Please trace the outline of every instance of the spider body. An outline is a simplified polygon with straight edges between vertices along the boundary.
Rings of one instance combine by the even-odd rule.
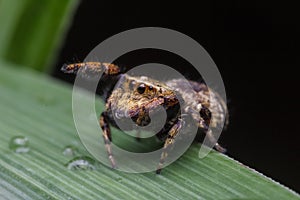
[[[122,74],[118,66],[113,64],[93,62],[88,62],[84,63],[77,63],[63,66],[62,71],[66,73],[77,73],[78,70],[81,70],[81,75],[89,77],[91,75],[103,72],[104,78],[107,84],[103,84],[103,95],[106,102],[105,110],[101,115],[99,121],[101,127],[103,131],[103,137],[110,162],[113,168],[117,167],[114,158],[110,144],[111,140],[110,124],[119,128],[114,119],[123,120],[130,119],[138,126],[147,126],[151,121],[150,115],[158,110],[162,107],[166,110],[167,116],[166,122],[163,128],[156,134],[158,138],[164,141],[163,151],[156,172],[160,173],[170,147],[175,142],[175,138],[186,121],[182,116],[186,113],[190,114],[194,121],[201,131],[205,133],[218,151],[225,152],[225,149],[220,146],[213,135],[210,127],[216,127],[227,120],[227,107],[224,100],[218,94],[212,90],[207,88],[206,84],[193,81],[187,81],[181,78],[173,79],[163,82],[144,76],[131,76],[127,74]],[[183,100],[180,104],[178,96]],[[211,116],[214,112],[214,117]],[[112,82],[115,84],[110,84]]]

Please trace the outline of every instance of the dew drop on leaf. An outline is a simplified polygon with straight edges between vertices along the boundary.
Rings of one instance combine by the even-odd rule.
[[[78,151],[76,147],[71,145],[67,145],[69,146],[64,147],[63,152],[62,151],[63,155],[68,156],[75,156],[76,155]]]
[[[122,178],[120,177],[118,177],[114,179],[118,182],[122,182]]]
[[[29,145],[29,141],[27,137],[23,136],[14,136],[16,137],[12,137],[9,144],[9,148],[16,153],[26,153],[30,150]]]
[[[94,170],[95,168],[95,160],[87,156],[78,156],[69,161],[66,165],[67,168],[71,170]]]

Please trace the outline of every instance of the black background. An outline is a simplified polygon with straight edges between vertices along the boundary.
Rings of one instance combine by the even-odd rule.
[[[82,61],[89,52],[98,44],[109,37],[122,31],[138,27],[153,26],[173,29],[181,32],[191,37],[203,46],[218,66],[224,81],[228,97],[230,113],[230,125],[220,138],[220,143],[227,148],[230,156],[299,192],[300,186],[299,134],[299,76],[296,70],[299,65],[299,40],[300,32],[297,6],[285,1],[280,3],[233,1],[203,1],[198,4],[178,3],[166,4],[158,3],[147,3],[143,1],[133,4],[102,1],[85,1],[80,4],[60,54],[53,76],[66,79],[59,69],[63,63]],[[183,69],[187,63],[183,60],[163,52],[145,51],[127,55],[116,63],[129,66],[150,62],[159,62]],[[68,76],[68,81],[72,81]]]

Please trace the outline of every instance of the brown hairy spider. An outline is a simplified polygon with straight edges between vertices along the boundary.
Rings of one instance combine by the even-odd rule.
[[[65,64],[61,70],[66,73],[76,73],[81,69],[81,75],[89,75],[103,72],[103,76],[100,81],[100,86],[104,92],[103,95],[106,102],[105,110],[101,115],[99,121],[101,127],[103,131],[103,135],[105,146],[113,169],[117,166],[113,156],[111,148],[111,133],[109,123],[119,128],[114,121],[114,116],[118,116],[118,118],[131,118],[138,126],[144,126],[148,124],[150,119],[149,112],[153,111],[159,106],[163,106],[166,111],[172,111],[170,115],[167,117],[167,121],[164,127],[160,132],[156,134],[157,137],[164,140],[164,145],[160,160],[156,173],[160,173],[165,160],[168,154],[167,150],[174,142],[176,137],[184,122],[179,108],[178,110],[179,101],[176,95],[180,95],[184,102],[183,109],[185,113],[190,113],[198,127],[206,134],[216,150],[220,152],[225,152],[226,150],[218,144],[214,136],[210,127],[216,127],[226,120],[227,123],[227,107],[223,99],[217,93],[212,90],[208,90],[207,86],[203,83],[199,83],[194,81],[185,81],[182,79],[172,79],[165,82],[158,81],[144,76],[132,76],[122,73],[119,67],[113,64],[96,62],[84,62],[86,63]],[[119,83],[122,78],[122,85],[113,91],[114,85]],[[216,115],[213,119],[211,115],[213,113]],[[186,89],[192,87],[192,91]],[[102,78],[106,81],[101,82]],[[201,113],[196,115],[196,112]]]

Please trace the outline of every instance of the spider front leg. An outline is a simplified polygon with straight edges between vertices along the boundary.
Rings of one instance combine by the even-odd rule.
[[[182,127],[182,121],[180,118],[172,127],[169,131],[168,134],[167,139],[165,141],[163,149],[161,156],[160,161],[157,168],[156,173],[156,174],[160,174],[164,163],[168,155],[168,151],[170,148],[174,143],[175,142],[175,138],[179,132],[179,131]]]
[[[120,68],[116,65],[110,63],[92,62],[81,62],[83,63],[64,64],[61,69],[62,72],[70,74],[77,74],[80,68],[81,70],[81,75],[85,75],[88,76],[90,75],[103,73],[107,75],[118,75],[120,72]]]
[[[102,130],[103,136],[104,141],[106,150],[108,154],[108,157],[111,163],[112,168],[116,168],[116,164],[114,158],[112,154],[111,145],[111,133],[109,125],[107,119],[107,113],[105,112],[103,112],[100,117],[99,122]]]

